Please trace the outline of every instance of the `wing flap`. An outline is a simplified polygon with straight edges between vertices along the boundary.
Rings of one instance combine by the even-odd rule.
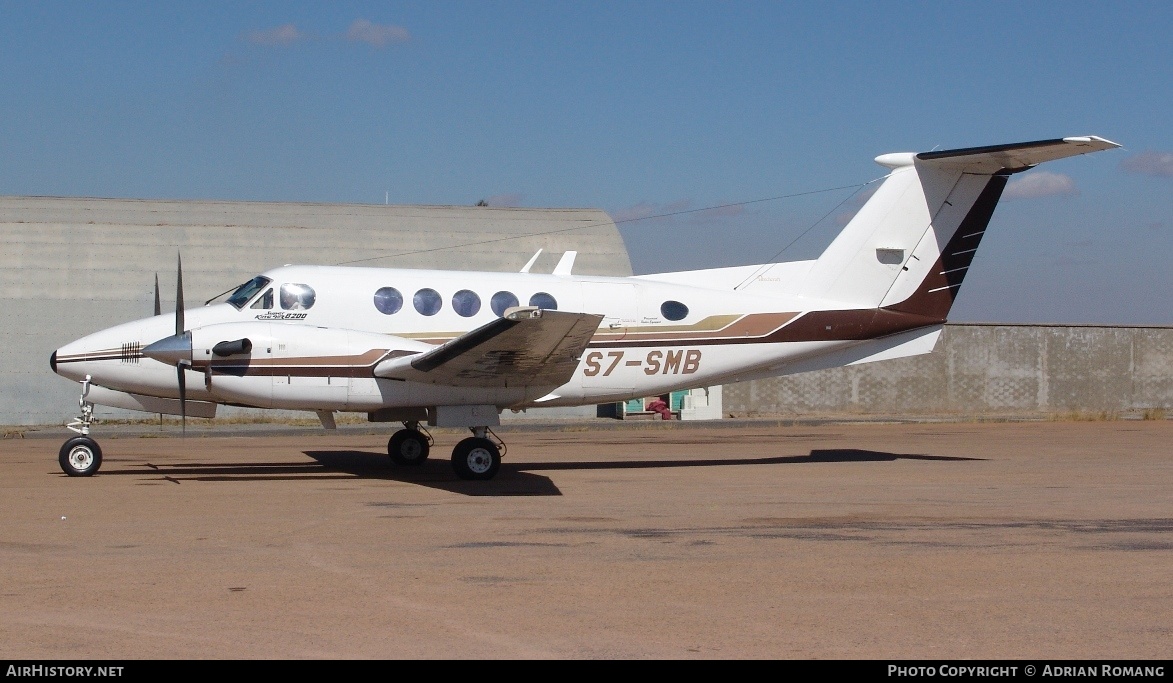
[[[426,353],[383,361],[373,369],[376,377],[466,387],[511,387],[534,386],[556,387],[568,382],[578,365],[580,356],[603,320],[600,315],[525,308],[507,310],[505,316],[473,330]]]

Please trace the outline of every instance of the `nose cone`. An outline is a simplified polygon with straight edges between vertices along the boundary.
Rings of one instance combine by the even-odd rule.
[[[192,358],[192,341],[190,331],[179,335],[173,335],[159,340],[142,349],[142,355],[167,364],[176,365],[183,361],[191,362]]]
[[[49,363],[51,368],[54,373],[57,373],[57,354],[56,350],[51,354]]]

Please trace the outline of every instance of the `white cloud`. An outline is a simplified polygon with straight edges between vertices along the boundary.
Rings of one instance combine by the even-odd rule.
[[[390,43],[407,42],[410,38],[410,34],[405,28],[389,24],[383,25],[373,23],[368,20],[360,18],[354,21],[345,34],[346,39],[353,42],[364,42],[376,47],[384,47]]]
[[[616,223],[646,219],[653,219],[659,221],[663,221],[670,217],[665,215],[689,210],[692,201],[686,199],[681,199],[665,204],[660,204],[644,202],[620,209],[610,215]]]
[[[269,29],[252,31],[247,34],[247,40],[252,43],[262,45],[288,45],[306,39],[307,35],[299,31],[294,24],[290,23]]]
[[[1035,198],[1062,195],[1079,195],[1078,190],[1073,179],[1068,175],[1046,171],[1033,171],[1012,179],[1008,184],[1003,194],[1005,199],[1014,199]]]
[[[709,207],[693,208],[694,201],[685,198],[662,204],[645,201],[611,212],[612,219],[617,223],[646,220],[650,222],[702,225],[708,225],[715,221],[736,218],[747,214],[743,203],[723,203]]]
[[[656,214],[656,205],[646,202],[642,202],[637,204],[617,210],[610,215],[615,223],[644,219]]]
[[[1158,177],[1173,177],[1173,153],[1165,152],[1147,151],[1127,158],[1120,162],[1120,168],[1127,172]]]
[[[745,212],[745,207],[741,204],[728,204],[701,211],[697,213],[697,218],[722,218],[739,216]]]

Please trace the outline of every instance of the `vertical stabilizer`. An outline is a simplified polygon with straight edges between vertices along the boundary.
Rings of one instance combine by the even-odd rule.
[[[879,308],[944,321],[1010,175],[1049,160],[1118,147],[1115,143],[1093,136],[915,154],[903,153],[878,156],[875,161],[893,170],[869,200],[814,263],[801,293],[810,297],[838,301],[851,308]]]

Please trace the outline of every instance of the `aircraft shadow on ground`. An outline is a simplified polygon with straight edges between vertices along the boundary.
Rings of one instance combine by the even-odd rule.
[[[567,461],[516,464],[504,462],[495,478],[489,481],[467,481],[457,478],[447,457],[430,459],[419,466],[394,466],[385,453],[353,450],[322,450],[302,451],[315,462],[303,463],[252,463],[224,464],[186,463],[159,467],[149,463],[141,467],[103,471],[102,475],[154,475],[177,484],[187,481],[337,481],[346,476],[409,483],[471,496],[562,495],[550,477],[533,472],[540,471],[652,469],[833,463],[888,462],[908,460],[946,462],[980,461],[984,458],[892,453],[857,449],[817,449],[804,456],[789,456],[685,460]]]

